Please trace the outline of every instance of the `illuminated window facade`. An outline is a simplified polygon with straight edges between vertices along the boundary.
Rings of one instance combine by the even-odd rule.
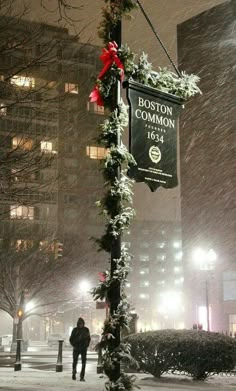
[[[0,103],[0,117],[3,117],[7,115],[7,108],[5,104],[4,103]]]
[[[34,243],[33,240],[25,240],[19,239],[15,241],[12,241],[11,246],[12,244],[12,248],[13,246],[17,252],[21,251],[25,251],[33,247]]]
[[[41,151],[48,153],[51,153],[52,151],[52,142],[45,141],[41,141]]]
[[[87,111],[91,112],[92,113],[100,115],[104,115],[104,108],[103,106],[99,106],[96,102],[87,102]]]
[[[77,94],[79,93],[79,88],[78,84],[70,83],[66,82],[68,83],[65,83],[65,91],[66,93]]]
[[[184,280],[183,275],[181,243],[181,232],[178,224],[175,225],[171,222],[147,222],[141,221],[132,224],[130,232],[125,239],[131,241],[130,252],[132,256],[131,264],[133,269],[129,276],[132,288],[129,292],[130,296],[130,301],[134,306],[139,317],[137,330],[151,330],[165,328],[184,328],[184,311],[183,288]],[[173,302],[173,309],[171,306],[171,299]]]
[[[33,220],[34,218],[34,207],[25,206],[21,205],[22,206],[12,205],[10,209],[10,215],[11,219],[20,219]]]
[[[35,86],[35,78],[31,77],[29,77],[21,75],[14,75],[10,80],[11,84],[17,86],[17,87],[28,88],[34,88]]]
[[[107,151],[105,148],[101,147],[91,146],[87,146],[86,149],[86,155],[91,159],[96,159],[100,160],[105,158]]]
[[[33,143],[32,139],[18,136],[14,137],[13,136],[12,142],[12,146],[13,148],[17,148],[21,149],[28,150],[32,149]]]

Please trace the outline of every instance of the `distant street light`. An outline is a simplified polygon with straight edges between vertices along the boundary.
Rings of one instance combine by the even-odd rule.
[[[79,284],[79,291],[84,294],[89,293],[89,291],[91,287],[91,283],[87,280],[82,280]]]
[[[209,297],[209,291],[208,272],[215,269],[215,262],[217,258],[217,255],[213,249],[205,250],[199,248],[193,251],[193,259],[196,265],[199,269],[199,270],[206,271],[205,278],[205,297],[206,311],[207,331],[210,331],[210,318]]]
[[[30,302],[26,303],[25,307],[25,311],[28,312],[30,312],[35,306],[34,302],[32,301],[28,301]]]
[[[167,315],[171,315],[174,313],[182,311],[183,309],[182,299],[181,294],[180,292],[173,291],[169,291],[164,293],[163,294],[161,297],[161,301],[158,310],[158,312],[163,313]]]

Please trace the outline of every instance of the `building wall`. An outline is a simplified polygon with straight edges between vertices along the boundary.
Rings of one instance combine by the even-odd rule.
[[[193,259],[192,254],[194,249],[201,248],[206,250],[213,249],[217,255],[213,277],[213,283],[209,282],[209,298],[212,309],[212,329],[221,331],[229,328],[229,315],[223,293],[223,270],[235,270],[236,265],[235,252],[236,213],[235,192],[235,122],[236,118],[234,104],[236,94],[235,79],[235,35],[234,31],[235,15],[235,2],[228,1],[178,25],[178,57],[180,66],[189,73],[195,73],[201,77],[200,87],[203,93],[201,96],[195,97],[187,103],[180,122],[180,156],[181,178],[181,208],[183,239],[184,261],[186,273],[187,290],[189,298],[189,312],[188,322],[190,326],[194,317],[194,307],[203,287],[197,291],[193,289],[194,273]],[[211,278],[207,271],[202,279]],[[236,313],[236,300],[235,305],[230,311]],[[204,304],[205,298],[200,301]]]
[[[131,270],[127,287],[127,294],[131,305],[138,317],[138,331],[168,328],[184,328],[184,302],[183,287],[184,281],[182,263],[182,245],[181,230],[179,224],[174,222],[136,221],[131,225],[130,234],[126,236],[125,243],[132,255]]]

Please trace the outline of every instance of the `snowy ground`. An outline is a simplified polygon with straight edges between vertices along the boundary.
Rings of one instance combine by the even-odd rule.
[[[71,375],[69,371],[58,373],[51,371],[44,371],[27,368],[18,372],[14,372],[12,368],[0,368],[0,391],[10,391],[14,390],[23,391],[64,391],[71,390],[71,391],[80,389],[82,391],[102,391],[104,386],[105,379],[96,374],[95,371],[89,371],[87,374],[85,383],[71,380]],[[222,376],[215,376],[205,382],[194,382],[187,378],[172,376],[166,376],[159,380],[155,380],[152,376],[143,374],[138,374],[137,379],[137,384],[141,390],[148,391],[156,390],[159,391],[166,391],[170,390],[183,391],[230,391],[236,390],[236,377]]]

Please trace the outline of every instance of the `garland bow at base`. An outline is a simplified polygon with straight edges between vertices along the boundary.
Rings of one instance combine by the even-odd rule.
[[[95,102],[100,106],[104,106],[104,102],[99,88],[100,82],[104,77],[108,71],[112,66],[113,65],[115,65],[119,71],[120,75],[120,80],[122,81],[124,77],[124,67],[118,55],[118,50],[117,52],[118,47],[117,43],[114,41],[108,43],[107,48],[103,48],[102,51],[100,58],[104,65],[102,70],[101,71],[98,76],[97,83],[89,96],[91,102]]]

